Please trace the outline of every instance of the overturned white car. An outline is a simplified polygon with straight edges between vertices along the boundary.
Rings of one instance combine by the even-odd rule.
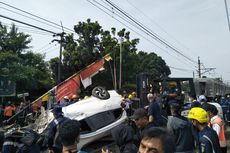
[[[86,145],[105,136],[110,134],[111,129],[122,123],[126,121],[127,117],[125,110],[122,109],[120,105],[122,98],[117,92],[113,90],[107,91],[101,87],[97,87],[93,89],[92,96],[86,99],[81,100],[73,104],[63,107],[62,109],[64,116],[69,118],[78,120],[81,124],[81,129],[80,142],[78,148],[81,148]],[[53,115],[50,110],[46,113],[43,109],[42,113],[35,123],[35,130],[39,133],[45,133],[48,125],[53,119]]]

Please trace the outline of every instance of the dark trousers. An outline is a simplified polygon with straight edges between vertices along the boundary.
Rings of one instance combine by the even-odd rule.
[[[227,147],[221,147],[221,149],[222,153],[227,153]]]

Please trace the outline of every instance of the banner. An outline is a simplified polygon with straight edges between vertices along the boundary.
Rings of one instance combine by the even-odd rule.
[[[68,96],[70,99],[72,95],[77,93],[77,91],[80,87],[80,76],[76,74],[77,75],[75,75],[71,78],[67,80],[66,80],[59,85],[57,87],[55,92],[56,94],[56,101],[63,101],[64,96]]]

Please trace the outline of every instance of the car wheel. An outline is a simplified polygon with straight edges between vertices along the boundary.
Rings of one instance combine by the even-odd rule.
[[[109,99],[110,97],[110,96],[107,90],[103,87],[97,86],[99,87],[95,87],[92,91],[92,95],[97,98],[105,100],[105,99]]]

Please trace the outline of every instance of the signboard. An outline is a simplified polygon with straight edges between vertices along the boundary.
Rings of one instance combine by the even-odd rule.
[[[10,80],[8,76],[6,76],[0,75],[0,96],[2,97],[15,96],[16,94],[16,85],[15,81]]]
[[[23,98],[30,95],[28,94],[30,93],[24,93],[20,94],[17,94],[18,99],[19,98]]]

